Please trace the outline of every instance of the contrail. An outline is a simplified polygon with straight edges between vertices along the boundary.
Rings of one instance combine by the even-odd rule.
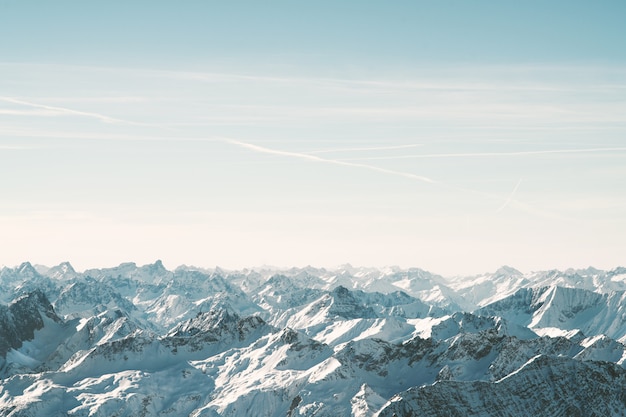
[[[81,111],[63,107],[45,105],[17,99],[9,97],[0,97],[0,100],[11,103],[59,112],[64,114],[81,116],[95,118],[106,123],[117,123],[139,125],[141,123],[137,123],[115,118],[97,113]]]
[[[40,149],[40,147],[32,146],[11,145],[10,145],[0,145],[0,150],[25,150]]]
[[[614,151],[626,151],[626,148],[604,148],[534,151],[511,152],[501,153],[441,154],[419,155],[408,155],[392,157],[381,157],[350,159],[330,159],[317,156],[313,153],[325,153],[345,151],[368,151],[402,149],[420,146],[415,144],[380,147],[369,147],[342,149],[322,150],[306,153],[278,150],[228,138],[156,138],[152,137],[145,140],[196,140],[221,141],[257,152],[306,160],[322,163],[359,168],[381,173],[405,178],[425,183],[437,183],[445,187],[461,191],[470,192],[492,198],[495,196],[488,194],[452,186],[438,182],[428,177],[406,172],[393,170],[351,161],[362,160],[413,158],[431,158],[477,156],[525,155],[534,154],[557,153]],[[95,118],[106,123],[117,123],[146,126],[156,126],[153,124],[137,123],[104,115],[97,113],[81,111],[63,107],[45,105],[9,97],[0,97],[1,101],[73,115]],[[521,183],[521,178],[506,201],[495,211],[498,213],[511,203],[518,188]]]
[[[427,183],[435,183],[435,181],[427,177],[405,172],[386,169],[375,166],[365,164],[329,159],[323,158],[313,155],[297,152],[285,151],[268,148],[228,138],[222,138],[221,141],[228,143],[257,152],[276,155],[283,156],[336,165],[354,167],[366,169],[373,171],[407,178]]]
[[[425,154],[402,155],[388,156],[343,159],[340,161],[380,160],[407,159],[449,158],[463,157],[518,156],[534,155],[553,154],[582,153],[607,152],[621,152],[626,151],[626,147],[608,147],[604,148],[593,148],[571,149],[540,150],[532,151],[498,152],[457,153]]]
[[[330,153],[339,152],[362,151],[369,151],[390,150],[399,149],[412,148],[422,146],[418,144],[410,144],[408,145],[387,146],[377,147],[372,147],[350,148],[345,148],[329,149],[313,151],[308,152],[308,154]]]
[[[216,138],[212,140],[217,140],[251,150],[255,152],[295,158],[336,165],[362,168],[377,172],[403,177],[422,182],[433,184],[437,184],[446,188],[458,191],[467,192],[487,198],[493,199],[497,198],[494,194],[482,192],[474,190],[462,188],[436,181],[427,177],[404,172],[391,170],[369,165],[338,160],[322,158],[313,155],[296,152],[277,150],[264,147],[228,138]],[[496,211],[497,214],[513,202],[521,210],[539,216],[549,218],[562,218],[562,217],[548,212],[537,210],[530,206],[514,201],[513,199],[522,181],[521,177],[507,199]]]
[[[521,177],[510,194],[507,199],[496,211],[496,213],[500,213],[505,208],[512,202],[517,190],[522,182],[522,178]]]

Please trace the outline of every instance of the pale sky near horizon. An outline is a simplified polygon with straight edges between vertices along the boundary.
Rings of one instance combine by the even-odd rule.
[[[0,0],[0,265],[13,266],[25,261],[51,266],[68,260],[78,269],[111,266],[127,261],[148,263],[161,258],[169,269],[181,264],[209,267],[241,268],[263,265],[332,267],[337,265],[418,267],[445,275],[490,272],[505,264],[524,271],[589,266],[607,269],[626,264],[626,1],[476,1],[318,2],[116,1],[112,2]]]

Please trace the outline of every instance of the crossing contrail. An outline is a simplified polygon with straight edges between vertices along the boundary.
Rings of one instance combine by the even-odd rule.
[[[509,195],[505,202],[496,210],[496,213],[500,213],[505,208],[512,202],[517,190],[522,182],[522,181],[521,177],[519,180],[512,191]]]

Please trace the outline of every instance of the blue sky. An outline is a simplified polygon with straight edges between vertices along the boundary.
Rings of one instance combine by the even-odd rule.
[[[592,266],[608,268],[624,264],[626,215],[626,3],[620,1],[580,2],[351,2],[157,2],[0,1],[0,228],[0,264],[12,266],[26,260],[50,265],[69,260],[79,269],[130,261],[145,263],[161,258],[169,268],[185,263],[200,266],[251,267],[263,264],[333,266],[341,264],[417,266],[447,275],[490,271],[505,263],[523,270]]]

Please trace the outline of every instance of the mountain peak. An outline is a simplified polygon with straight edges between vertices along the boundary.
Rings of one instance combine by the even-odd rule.
[[[516,269],[512,267],[505,265],[503,265],[494,272],[494,275],[497,276],[504,277],[521,276],[524,274],[523,273]]]
[[[24,278],[32,279],[40,276],[40,275],[30,262],[26,261],[26,262],[21,263],[19,267],[17,268],[17,272]]]
[[[223,277],[227,275],[227,272],[222,268],[218,266],[215,266],[211,275],[212,277],[215,276]]]
[[[70,263],[66,261],[67,262],[63,262],[56,266],[51,268],[47,271],[45,275],[49,277],[57,279],[68,278],[76,278],[77,274],[73,267]]]
[[[34,269],[31,263],[27,261],[23,262],[22,262],[18,268],[19,272],[22,273],[27,270],[33,270],[34,272]]]
[[[161,260],[159,260],[161,259],[157,260],[152,264],[148,264],[143,266],[142,269],[145,269],[152,273],[159,274],[167,273],[168,271],[164,266]]]

